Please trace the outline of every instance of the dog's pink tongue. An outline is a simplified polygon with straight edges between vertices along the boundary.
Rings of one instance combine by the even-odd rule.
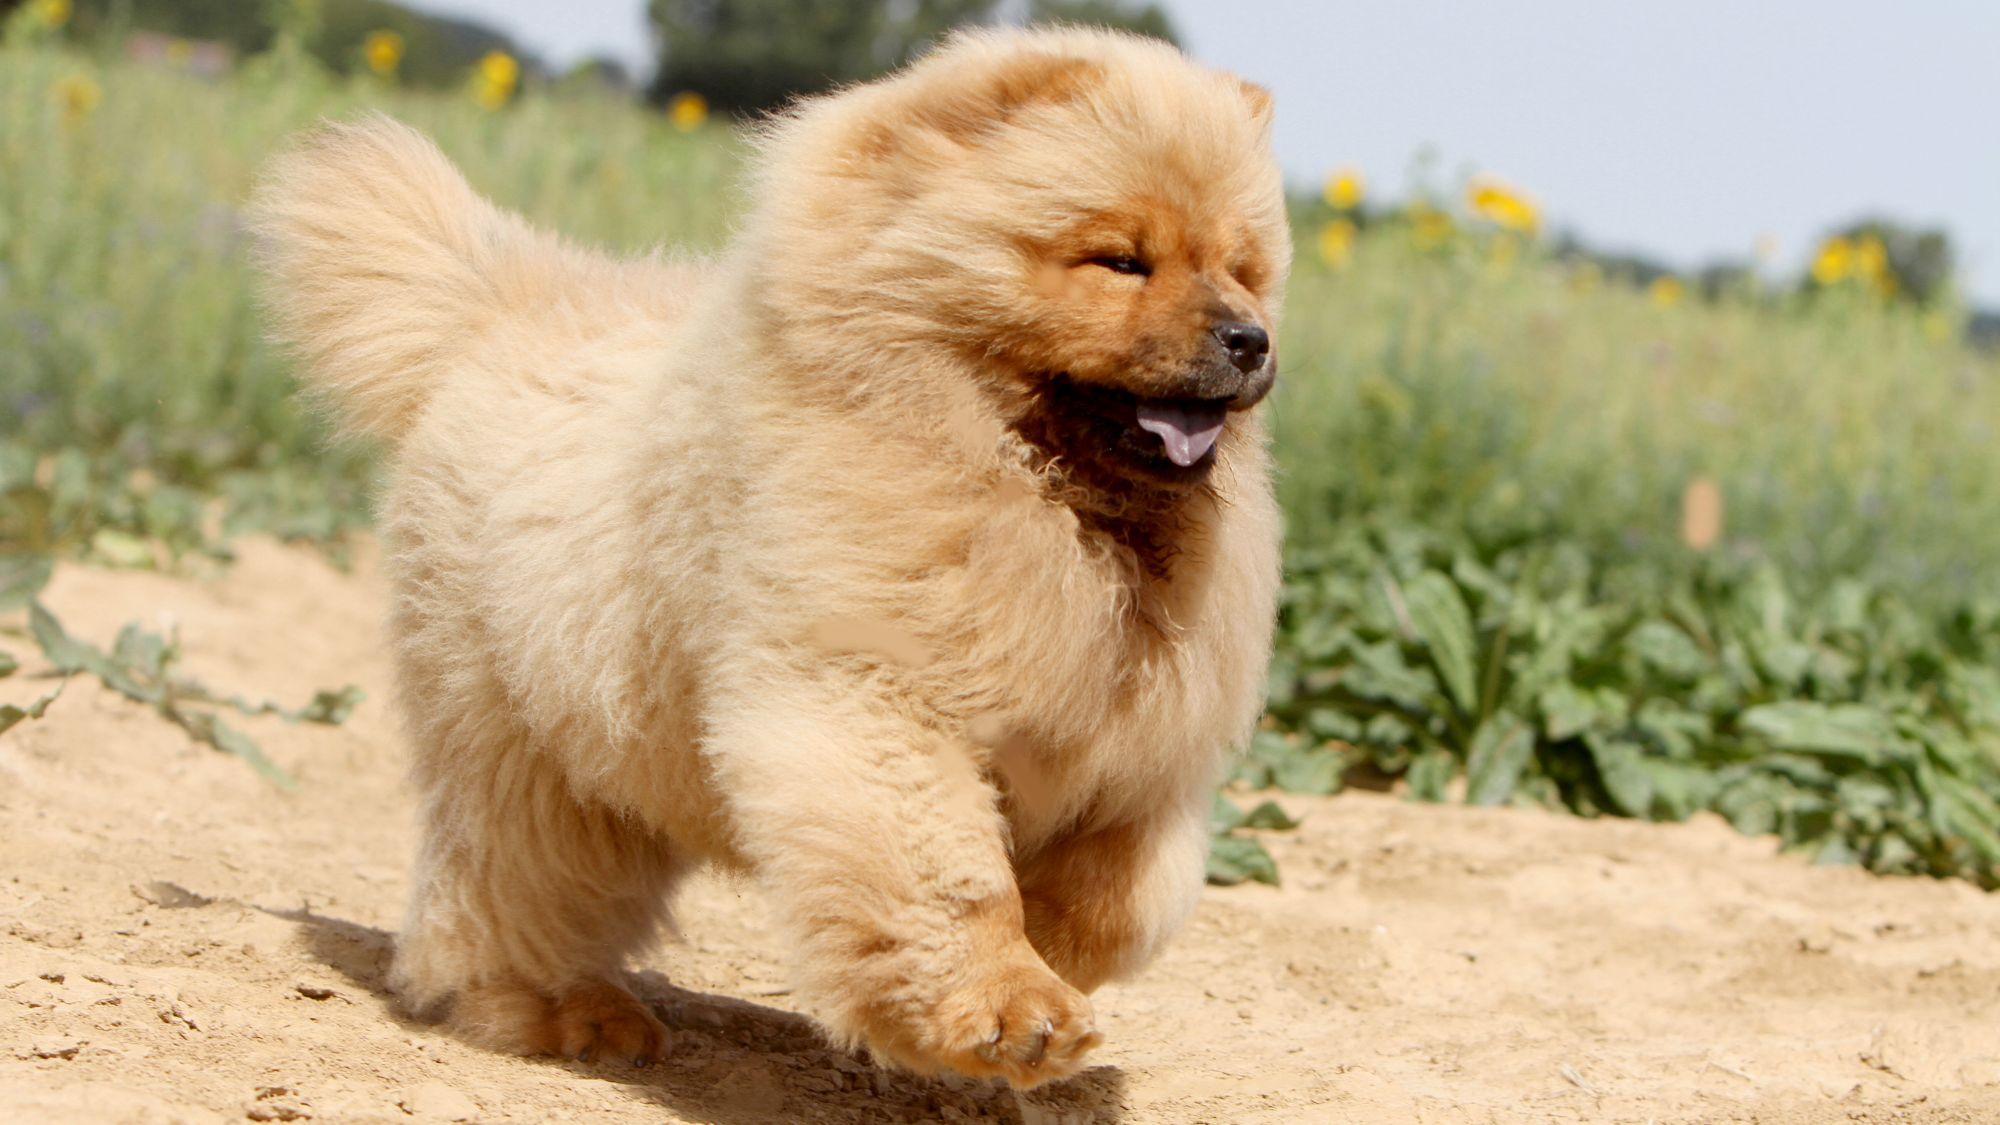
[[[1208,408],[1187,409],[1165,404],[1143,403],[1138,406],[1138,423],[1140,427],[1160,437],[1168,457],[1178,466],[1191,467],[1203,457],[1215,443],[1225,421],[1225,413],[1222,409]]]

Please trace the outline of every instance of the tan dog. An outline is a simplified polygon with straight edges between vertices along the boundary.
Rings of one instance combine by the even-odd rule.
[[[743,235],[715,262],[616,261],[564,245],[479,199],[427,141],[386,119],[322,129],[277,164],[257,204],[281,331],[302,353],[305,380],[394,450],[383,515],[397,594],[393,622],[425,837],[392,981],[407,1004],[499,1049],[650,1060],[665,1050],[666,1030],[619,982],[622,964],[657,933],[675,880],[700,863],[752,872],[773,894],[796,952],[796,994],[837,1038],[922,1073],[948,1069],[1026,1086],[1073,1073],[1098,1038],[1085,992],[1145,964],[1185,919],[1201,890],[1210,789],[1259,714],[1278,575],[1277,524],[1256,404],[1272,383],[1269,337],[1290,253],[1265,93],[1148,40],[1074,31],[962,35],[904,74],[804,104],[766,130]]]

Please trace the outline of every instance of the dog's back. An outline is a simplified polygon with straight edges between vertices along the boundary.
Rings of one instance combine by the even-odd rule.
[[[481,198],[428,139],[408,127],[378,115],[353,123],[325,124],[275,161],[251,207],[277,336],[299,353],[304,384],[333,402],[349,429],[395,444],[409,433],[440,385],[497,358],[496,372],[533,372],[537,355],[561,355],[643,324],[656,329],[680,315],[701,269],[656,258],[619,260],[568,245]]]

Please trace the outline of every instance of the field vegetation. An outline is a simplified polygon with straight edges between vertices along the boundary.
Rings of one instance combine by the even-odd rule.
[[[1746,275],[1714,289],[1672,276],[1633,281],[1553,250],[1523,196],[1488,185],[1436,185],[1430,196],[1375,207],[1357,184],[1297,201],[1299,257],[1280,342],[1283,375],[1271,410],[1288,528],[1288,576],[1267,721],[1232,782],[1236,789],[1403,785],[1410,796],[1670,819],[1709,809],[1821,858],[1890,870],[2000,881],[2000,363],[1965,347],[1948,285],[1924,304],[1891,297],[1864,270],[1798,284]],[[335,444],[296,400],[284,359],[264,343],[239,210],[259,167],[288,135],[319,120],[381,109],[430,132],[484,193],[575,239],[616,249],[715,248],[727,235],[742,147],[696,100],[649,112],[593,86],[537,87],[489,58],[458,88],[410,93],[395,82],[395,62],[339,77],[282,42],[220,79],[80,51],[30,27],[22,8],[0,53],[0,610],[27,605],[57,557],[162,569],[226,562],[232,537],[261,531],[334,550],[368,522],[371,451]],[[136,637],[111,655],[70,647],[52,619],[33,630],[56,667],[125,677],[163,713],[208,715],[247,704],[175,690],[170,640]],[[1275,805],[1245,813],[1219,802],[1216,879],[1277,877],[1247,831],[1287,825]],[[335,720],[352,698],[319,699],[304,718]]]

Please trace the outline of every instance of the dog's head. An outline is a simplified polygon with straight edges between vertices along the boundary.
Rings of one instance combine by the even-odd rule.
[[[1169,484],[1195,483],[1208,471],[1231,418],[1258,404],[1275,379],[1274,320],[1291,253],[1279,174],[1269,146],[1270,100],[1264,90],[1195,64],[1167,45],[1112,33],[1068,30],[962,36],[897,78],[807,107],[800,124],[828,120],[833,128],[789,132],[816,135],[816,178],[781,186],[812,211],[830,253],[805,267],[828,282],[821,299],[842,307],[831,318],[902,346],[945,347],[986,374],[1026,436],[1067,460],[1089,459],[1127,476]]]

